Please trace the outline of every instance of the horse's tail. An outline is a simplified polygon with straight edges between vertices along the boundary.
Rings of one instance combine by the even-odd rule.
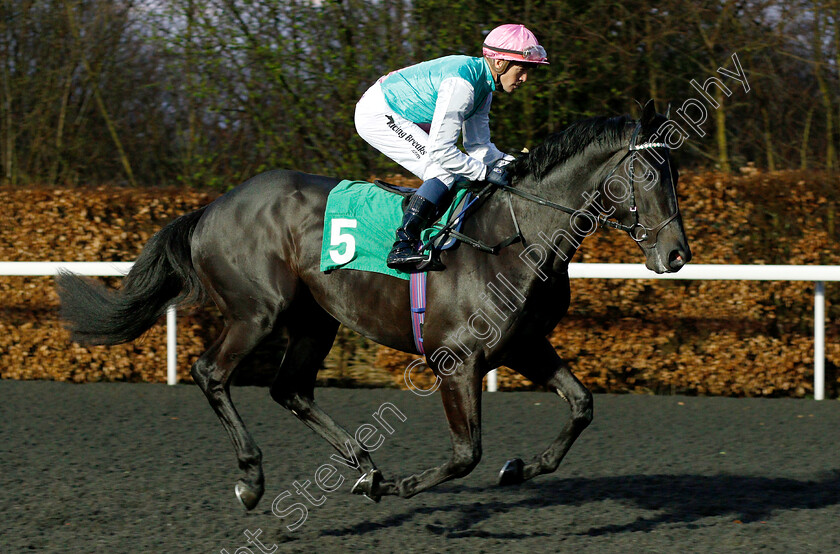
[[[155,323],[171,304],[202,302],[206,293],[192,264],[190,241],[194,230],[206,207],[180,217],[164,227],[148,241],[118,290],[110,289],[101,284],[68,272],[61,272],[57,279],[58,291],[61,301],[61,316],[70,332],[72,340],[84,344],[112,345],[127,342],[139,337]]]

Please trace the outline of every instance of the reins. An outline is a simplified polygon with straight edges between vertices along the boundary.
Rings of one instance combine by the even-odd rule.
[[[423,250],[432,249],[440,237],[452,237],[480,251],[496,255],[503,249],[513,244],[524,241],[509,194],[507,198],[510,211],[516,233],[494,245],[490,245],[461,233],[453,228],[462,217],[466,217],[468,210],[474,206],[473,212],[491,197],[496,190],[504,190],[494,185],[488,184],[478,192],[474,198],[447,224],[430,240],[424,245]]]
[[[439,237],[451,237],[481,251],[496,255],[503,249],[519,242],[525,243],[510,197],[515,195],[534,203],[573,215],[580,211],[549,200],[510,185],[495,186],[488,184],[464,207],[460,213],[441,229],[439,233],[423,247],[424,250],[433,249],[435,243],[439,242]],[[454,229],[455,223],[475,205],[474,211],[493,195],[497,189],[508,193],[507,199],[516,233],[494,245],[490,245],[466,235]],[[635,144],[642,125],[638,122],[629,143],[628,150],[603,181],[607,183],[619,167],[630,157],[629,167],[630,189],[630,211],[634,217],[634,224],[628,225],[608,219],[608,214],[598,214],[595,222],[608,228],[624,231],[637,243],[646,242],[652,233],[655,246],[659,232],[679,215],[679,207],[666,219],[654,227],[645,227],[640,221],[636,202],[634,168],[636,158],[638,151],[654,148],[667,148],[666,143],[649,142],[638,145]]]

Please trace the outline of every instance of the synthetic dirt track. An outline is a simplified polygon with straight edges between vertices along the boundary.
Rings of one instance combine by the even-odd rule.
[[[526,460],[544,448],[566,420],[568,409],[559,397],[546,393],[484,393],[483,461],[469,477],[444,484],[411,499],[385,498],[378,505],[349,492],[355,472],[331,461],[332,448],[270,399],[266,388],[233,388],[234,400],[263,452],[267,494],[253,512],[245,514],[232,493],[239,473],[231,445],[201,392],[194,385],[72,384],[0,380],[0,552],[194,552],[242,554],[262,552],[478,552],[533,553],[566,551],[619,552],[840,552],[840,402],[784,399],[745,399],[596,395],[594,422],[578,440],[557,472],[509,489],[494,485],[504,460],[518,455]],[[351,432],[363,424],[378,424],[371,415],[388,401],[406,416],[404,423],[388,415],[394,431],[372,455],[387,479],[444,462],[450,444],[439,398],[392,390],[320,389],[315,394],[321,405]],[[277,497],[280,511],[305,500],[294,492],[294,482],[313,481],[317,469],[330,461],[346,479],[337,491],[323,494],[313,483],[308,489],[320,506],[309,505],[307,520],[294,532],[286,529],[300,513],[281,519],[270,508]],[[256,533],[264,548],[248,545],[245,532]]]

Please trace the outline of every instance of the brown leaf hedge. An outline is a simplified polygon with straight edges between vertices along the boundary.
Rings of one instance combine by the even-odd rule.
[[[550,336],[555,348],[585,385],[597,392],[675,393],[742,396],[805,396],[813,393],[813,283],[800,282],[604,280],[573,279],[571,311]],[[837,173],[788,171],[765,173],[747,166],[737,176],[711,172],[682,175],[678,192],[684,222],[696,264],[840,264],[836,218],[840,177]],[[159,188],[131,189],[110,187],[53,189],[0,187],[0,261],[131,261],[151,235],[171,219],[214,200],[218,192]],[[83,347],[72,343],[58,318],[58,300],[51,277],[0,277],[0,379],[46,379],[76,382],[107,381],[164,382],[166,368],[165,326],[156,324],[140,341],[115,347]],[[322,384],[405,387],[403,371],[416,357],[377,346],[343,327],[319,377]],[[190,382],[189,367],[220,331],[220,321],[212,306],[179,312],[178,380]],[[639,248],[623,233],[601,231],[586,240],[573,262],[642,262]],[[826,362],[829,394],[837,395],[840,360],[840,284],[827,283]],[[502,390],[535,388],[525,378],[501,367],[498,381]],[[240,383],[265,384],[271,375],[241,375]],[[429,371],[412,377],[417,387],[431,386]],[[108,278],[107,283],[118,287],[120,278]]]

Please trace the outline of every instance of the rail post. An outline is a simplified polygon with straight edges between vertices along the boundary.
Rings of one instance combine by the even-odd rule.
[[[168,306],[166,314],[167,316],[167,385],[173,385],[177,384],[177,353],[176,349],[177,339],[177,325],[176,306],[173,304]]]
[[[487,375],[487,392],[497,392],[497,370],[493,368]]]
[[[814,311],[814,400],[823,400],[825,392],[824,382],[825,378],[824,363],[825,359],[824,355],[825,333],[825,290],[823,281],[816,281],[815,288]]]

